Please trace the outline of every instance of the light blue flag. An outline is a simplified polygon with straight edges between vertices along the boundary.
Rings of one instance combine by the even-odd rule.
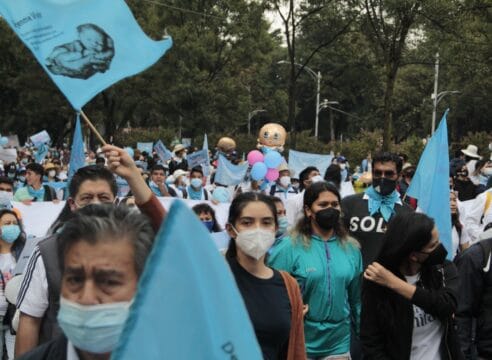
[[[451,234],[452,228],[450,206],[449,171],[449,164],[447,120],[447,115],[449,110],[446,110],[437,130],[427,144],[421,156],[414,176],[407,192],[408,196],[418,199],[418,206],[424,213],[433,218],[438,229],[441,241],[448,251],[448,258],[451,259],[455,256],[452,253],[452,238]]]
[[[206,153],[206,164],[202,165],[202,168],[204,172],[204,176],[208,177],[209,175],[210,177],[210,159],[209,154],[208,139],[207,134],[205,134],[202,148]]]
[[[171,151],[168,150],[161,140],[159,140],[155,143],[154,148],[154,149],[156,153],[160,159],[162,163],[164,163],[169,160],[172,159],[172,155]]]
[[[0,13],[19,37],[30,50],[51,78],[65,95],[73,107],[78,110],[101,91],[122,79],[140,72],[152,65],[171,47],[173,41],[169,37],[160,41],[155,41],[147,37],[136,21],[124,0],[1,0],[0,5]]]
[[[329,155],[314,154],[310,153],[301,152],[293,150],[289,150],[289,168],[295,172],[295,176],[298,177],[301,171],[310,166],[315,166],[319,171],[323,177],[327,169],[331,163],[333,156]]]
[[[42,143],[37,145],[37,150],[34,154],[35,159],[36,163],[37,163],[41,164],[48,153],[49,149],[47,145],[48,144]]]
[[[145,152],[144,151],[151,156],[152,156],[153,147],[153,142],[137,142],[137,149],[141,151],[141,152]]]
[[[68,176],[69,181],[78,169],[85,166],[85,161],[84,144],[81,127],[79,114],[77,114],[75,129],[73,137],[72,145],[71,149]]]
[[[112,353],[112,360],[159,359],[202,359],[227,360],[234,359],[261,360],[262,356],[246,308],[231,272],[224,258],[218,251],[210,235],[194,213],[181,201],[175,201],[164,224],[160,229],[140,280],[136,296],[118,346]]]
[[[237,185],[241,183],[244,179],[248,169],[249,163],[245,162],[238,165],[234,165],[223,156],[219,154],[217,169],[215,175],[215,182],[226,186],[233,185]]]

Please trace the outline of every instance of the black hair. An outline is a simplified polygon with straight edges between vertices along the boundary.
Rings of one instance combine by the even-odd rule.
[[[304,192],[303,203],[303,208],[304,216],[300,219],[296,225],[295,232],[297,234],[301,237],[305,245],[308,245],[313,232],[311,220],[307,215],[306,217],[305,209],[310,208],[322,192],[330,192],[336,196],[340,204],[341,202],[341,196],[337,188],[333,184],[322,181],[313,184]],[[335,234],[342,240],[346,239],[348,235],[347,231],[342,221],[342,215],[340,218],[334,229]]]
[[[44,169],[42,165],[37,163],[30,163],[26,165],[26,171],[29,170],[41,176],[41,178],[44,174]]]
[[[192,209],[195,213],[195,214],[199,215],[203,213],[207,214],[207,213],[211,215],[213,223],[212,232],[221,232],[222,230],[221,226],[218,223],[216,218],[214,209],[209,205],[206,203],[200,203],[192,207]]]
[[[307,180],[308,180],[309,176],[310,173],[314,171],[319,171],[318,168],[317,168],[313,166],[309,166],[302,170],[299,175],[299,190],[303,190],[305,188],[304,185],[304,181]]]
[[[95,161],[96,164],[100,164],[105,165],[105,159],[102,157],[97,157]]]
[[[193,167],[190,172],[190,176],[191,178],[191,174],[194,172],[200,173],[203,176],[204,175],[201,166],[195,166],[197,167]]]
[[[242,193],[236,196],[232,202],[229,209],[228,224],[235,226],[236,222],[240,217],[244,209],[249,203],[254,202],[263,202],[271,210],[274,220],[276,226],[278,226],[278,221],[276,207],[271,198],[271,197],[264,194],[251,192],[245,192],[247,193]],[[226,254],[226,258],[233,258],[237,257],[237,250],[235,240],[231,238]]]
[[[404,153],[399,153],[398,156],[405,162],[409,161],[408,160],[408,155]]]
[[[4,210],[0,210],[0,219],[6,214],[10,214],[14,216],[17,220],[21,232],[17,239],[14,241],[11,247],[11,252],[15,259],[18,260],[26,242],[26,234],[25,234],[22,222],[18,215],[15,211],[8,209],[2,209]]]
[[[0,176],[0,183],[7,184],[8,184],[12,186],[12,188],[14,187],[14,183],[13,180],[5,176]]]
[[[324,177],[324,180],[335,185],[336,188],[339,189],[342,181],[341,169],[339,165],[335,164],[331,164],[326,170]]]
[[[88,180],[93,181],[102,180],[107,182],[110,187],[112,194],[116,197],[118,189],[115,178],[110,170],[104,167],[94,165],[90,165],[81,168],[74,174],[70,182],[69,189],[69,197],[73,198],[78,194],[80,187],[82,183]]]
[[[64,267],[64,260],[65,256],[72,246],[80,241],[84,241],[90,244],[94,244],[106,241],[116,242],[123,241],[128,241],[132,244],[134,251],[134,263],[136,275],[140,276],[143,270],[147,257],[151,250],[154,239],[155,233],[147,217],[137,212],[133,211],[125,205],[115,206],[111,204],[93,204],[78,210],[70,220],[66,222],[58,237],[58,251],[59,263],[63,273]]]
[[[155,171],[163,171],[165,175],[166,174],[166,170],[164,166],[159,164],[157,164],[152,167],[150,172],[151,174]]]
[[[479,175],[481,169],[487,164],[488,160],[487,160],[481,159],[483,160],[478,160],[475,165],[474,171],[473,175]]]
[[[283,203],[282,199],[276,196],[270,196],[271,200],[275,203]]]
[[[375,155],[372,161],[372,168],[374,173],[375,165],[376,163],[391,162],[395,163],[396,167],[396,171],[398,175],[401,172],[403,164],[401,159],[397,154],[388,152],[383,152]]]

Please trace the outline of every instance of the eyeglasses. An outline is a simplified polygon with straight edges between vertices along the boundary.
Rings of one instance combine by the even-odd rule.
[[[396,174],[396,172],[392,170],[388,170],[384,171],[380,170],[374,170],[373,173],[374,173],[374,177],[379,178],[384,176],[386,178],[391,178],[395,176]]]

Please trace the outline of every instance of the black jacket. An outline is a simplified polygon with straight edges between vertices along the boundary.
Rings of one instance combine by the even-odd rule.
[[[51,341],[37,347],[31,351],[17,358],[17,360],[67,360],[67,339],[64,335],[60,335]]]
[[[488,250],[492,245],[492,237],[475,244],[458,256],[455,260],[461,277],[458,312],[456,318],[461,345],[467,359],[471,359],[473,346],[476,345],[478,355],[486,359],[492,359],[492,272],[490,264],[488,262],[491,255],[490,250],[485,257],[483,245],[488,243]],[[476,344],[472,344],[473,334],[473,319],[476,319]]]
[[[437,317],[444,326],[443,337],[441,343],[441,355],[443,360],[463,359],[452,317],[456,310],[459,284],[457,269],[452,262],[446,261],[443,266],[431,268],[429,276],[429,285],[424,287],[419,283],[411,301],[386,288],[364,279],[362,295],[361,324],[361,340],[365,360],[378,359],[388,359],[403,360],[410,359],[414,319],[413,303],[428,313]],[[401,274],[397,275],[402,278]]]

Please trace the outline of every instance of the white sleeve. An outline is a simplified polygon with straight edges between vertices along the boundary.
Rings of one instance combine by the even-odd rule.
[[[470,206],[467,206],[465,217],[464,226],[467,233],[467,237],[472,244],[478,241],[478,236],[483,232],[483,227],[480,221],[483,214],[484,209],[486,200],[486,194],[482,193],[473,200]]]
[[[38,247],[36,247],[32,255],[23,279],[17,301],[17,307],[21,312],[31,316],[40,318],[42,318],[48,307],[48,287],[45,266]]]

